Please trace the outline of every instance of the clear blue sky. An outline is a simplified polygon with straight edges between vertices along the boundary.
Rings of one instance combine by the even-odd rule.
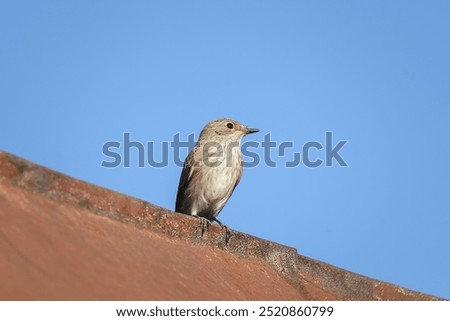
[[[268,132],[275,142],[292,141],[295,147],[284,157],[272,155],[278,166],[271,168],[262,163],[254,168],[246,168],[241,183],[219,217],[230,228],[297,248],[301,254],[365,275],[438,296],[450,298],[450,171],[450,1],[247,1],[7,1],[0,5],[0,101],[1,110],[0,148],[69,175],[173,209],[181,169],[172,162],[165,168],[137,167],[137,157],[131,158],[131,167],[103,168],[100,162],[111,159],[102,154],[102,145],[108,141],[122,141],[123,132],[129,132],[132,140],[143,142],[152,141],[158,146],[178,132],[183,140],[192,132],[196,139],[204,123],[220,117],[230,117],[262,131],[244,139],[260,143]],[[285,167],[283,162],[310,140],[325,144],[325,131],[333,131],[333,141],[349,140],[340,153],[349,166]],[[321,151],[310,154],[312,158],[324,156]],[[262,147],[255,149],[262,158]]]

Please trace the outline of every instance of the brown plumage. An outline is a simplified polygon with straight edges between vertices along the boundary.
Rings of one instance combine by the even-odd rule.
[[[259,131],[258,129],[250,129],[234,120],[224,118],[210,122],[203,128],[196,146],[190,152],[185,160],[179,183],[176,201],[176,211],[185,214],[203,217],[211,221],[216,221],[220,223],[216,218],[232,194],[242,175],[242,156],[240,148],[240,144],[242,139],[245,135]]]

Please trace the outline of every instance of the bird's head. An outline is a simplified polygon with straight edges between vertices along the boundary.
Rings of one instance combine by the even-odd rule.
[[[209,122],[203,129],[200,135],[200,140],[213,141],[220,141],[224,140],[229,141],[235,141],[239,142],[245,135],[257,132],[259,131],[259,129],[253,128],[249,128],[245,126],[234,120],[226,118],[222,118]]]

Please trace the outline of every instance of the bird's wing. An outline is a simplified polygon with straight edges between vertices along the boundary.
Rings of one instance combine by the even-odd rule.
[[[184,163],[178,187],[178,191],[177,193],[175,211],[187,214],[191,213],[185,213],[186,209],[186,205],[188,205],[184,203],[187,201],[186,192],[190,182],[195,175],[194,156],[194,150],[192,150],[187,157]]]

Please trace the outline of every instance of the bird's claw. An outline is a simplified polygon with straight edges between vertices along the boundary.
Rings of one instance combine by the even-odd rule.
[[[223,228],[225,228],[225,245],[228,245],[228,243],[231,237],[231,230],[225,225],[220,226]]]
[[[229,239],[230,241],[231,235],[231,231],[228,227],[228,226],[220,222],[217,218],[213,218],[213,220],[217,222],[221,227],[222,229],[225,228],[225,243],[227,246]]]
[[[211,223],[208,219],[205,218],[200,216],[195,216],[200,219],[201,233],[202,238],[207,231],[208,230]]]

